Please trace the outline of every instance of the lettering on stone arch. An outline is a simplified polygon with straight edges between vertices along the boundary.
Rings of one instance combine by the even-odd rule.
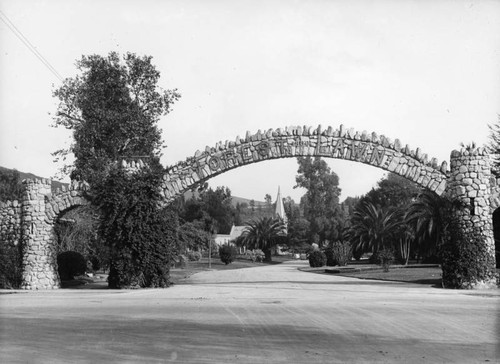
[[[262,157],[267,157],[269,154],[270,149],[270,145],[267,141],[263,141],[257,145],[257,150],[258,154]]]
[[[370,160],[370,164],[377,166],[381,166],[385,155],[385,149],[379,149],[378,147],[374,147],[372,150],[372,154]]]
[[[202,166],[199,161],[200,160],[196,160],[194,166],[195,170],[196,168],[197,173],[200,178],[204,178],[205,177],[205,173]]]
[[[354,142],[351,144],[350,151],[350,159],[353,160],[360,162],[364,162],[366,160],[368,149],[368,144],[366,143],[358,142]]]
[[[223,156],[226,163],[227,168],[235,167],[238,166],[238,154],[232,151],[226,151]]]
[[[343,140],[344,139],[337,139],[337,141],[335,145],[333,146],[332,151],[331,153],[332,157],[340,158],[344,158],[344,152],[345,144]]]
[[[275,141],[275,145],[279,148],[277,148],[280,155],[282,156],[286,156],[291,154],[291,151],[285,140],[281,139],[279,139]]]
[[[250,150],[250,146],[248,145],[242,145],[240,149],[240,155],[244,163],[252,159],[252,156]]]
[[[211,156],[208,162],[209,168],[214,172],[219,170],[221,166],[221,162],[219,157],[217,156]]]

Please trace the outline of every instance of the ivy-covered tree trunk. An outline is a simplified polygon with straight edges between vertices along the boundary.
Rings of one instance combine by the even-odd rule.
[[[100,233],[102,239],[110,250],[110,272],[108,281],[110,288],[165,287],[169,285],[169,270],[173,255],[178,252],[177,235],[178,226],[177,216],[174,212],[161,207],[160,185],[162,176],[162,167],[153,163],[152,167],[147,167],[133,174],[129,174],[125,170],[118,168],[110,173],[97,198],[100,203],[102,214]]]

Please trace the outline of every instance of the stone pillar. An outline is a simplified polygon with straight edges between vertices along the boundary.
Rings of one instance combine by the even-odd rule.
[[[21,227],[21,232],[23,247],[23,273],[22,288],[31,290],[44,289],[54,289],[60,287],[60,281],[57,270],[56,250],[52,238],[52,225],[46,221],[45,208],[45,198],[51,194],[51,181],[47,179],[35,180],[27,180],[23,181],[25,189],[22,204]]]
[[[491,167],[490,157],[483,147],[471,150],[452,151],[451,155],[450,172],[446,189],[446,195],[453,201],[457,201],[458,205],[454,210],[454,228],[460,230],[458,235],[451,231],[451,236],[462,236],[471,249],[457,248],[454,253],[457,260],[474,266],[471,271],[479,272],[479,278],[463,279],[461,273],[457,280],[462,281],[459,288],[491,288],[496,287],[495,268],[495,248],[490,203],[491,185],[490,187]],[[458,242],[451,240],[452,248]],[[443,264],[443,278],[446,269]]]

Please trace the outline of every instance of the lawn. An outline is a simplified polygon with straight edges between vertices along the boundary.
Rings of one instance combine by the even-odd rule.
[[[271,264],[278,264],[284,261],[290,260],[291,256],[272,256],[272,263],[253,262],[247,257],[243,256],[239,256],[235,261],[227,265],[221,262],[221,260],[217,257],[212,258],[210,266],[208,258],[203,258],[199,261],[188,261],[186,267],[182,268],[175,267],[170,269],[170,281],[174,284],[179,284],[183,279],[187,278],[193,274],[203,271],[212,270],[228,270],[264,266]],[[82,276],[69,281],[65,281],[61,282],[61,288],[80,289],[107,289],[107,274],[101,272],[90,277]]]
[[[210,270],[229,270],[254,267],[265,266],[271,264],[278,264],[284,261],[290,260],[291,256],[272,256],[272,263],[252,262],[248,257],[240,256],[234,261],[226,266],[218,257],[211,258],[211,265],[209,268],[209,262],[208,258],[203,258],[199,261],[192,261],[188,262],[185,268],[171,268],[170,273],[171,283],[178,284],[183,279],[187,278],[193,274],[203,271]]]
[[[391,281],[396,281],[421,284],[432,285],[441,287],[441,268],[437,266],[432,267],[426,266],[419,267],[417,266],[412,266],[410,267],[392,268],[388,272],[384,272],[383,269],[372,269],[363,271],[363,270],[355,272],[347,272],[337,273],[337,274],[348,277],[352,277],[362,279],[369,279]]]

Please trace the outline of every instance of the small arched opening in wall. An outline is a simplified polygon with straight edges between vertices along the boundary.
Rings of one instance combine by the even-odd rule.
[[[58,259],[58,271],[61,281],[74,278],[74,275],[83,275],[85,272],[90,273],[101,268],[104,255],[103,248],[99,245],[97,231],[98,227],[99,215],[96,208],[89,204],[83,205],[74,205],[67,209],[60,212],[54,220],[53,229],[53,237]],[[68,268],[72,269],[71,264],[67,267],[63,264],[61,264],[60,259],[66,259],[65,256],[74,257],[85,260],[84,271],[77,270],[68,272]],[[66,252],[72,252],[70,255]],[[62,283],[64,288],[64,281]]]
[[[57,269],[57,246],[54,231],[54,224],[60,213],[69,210],[75,206],[88,204],[85,194],[87,184],[74,182],[69,186],[53,191],[51,185],[51,181],[47,179],[23,180],[25,191],[21,219],[21,230],[23,245],[23,267],[22,288],[31,290],[60,288],[60,281]]]
[[[494,210],[492,215],[493,227],[493,233],[495,244],[495,246],[496,268],[500,268],[500,207],[499,207]]]

